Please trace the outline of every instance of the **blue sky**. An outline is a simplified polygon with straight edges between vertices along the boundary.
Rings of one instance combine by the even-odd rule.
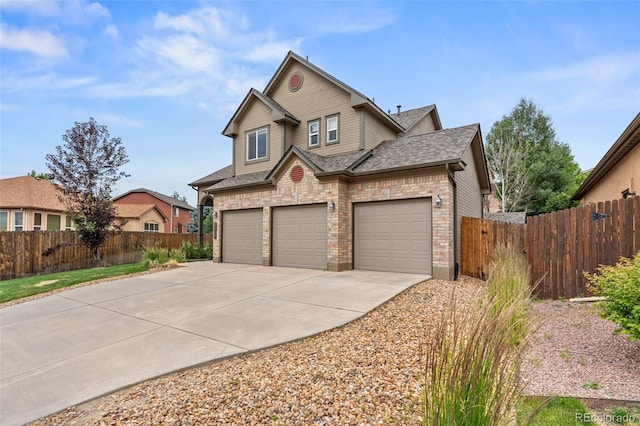
[[[480,123],[484,135],[526,95],[551,117],[559,140],[569,144],[575,159],[582,169],[592,168],[640,110],[640,1],[539,2],[411,1],[375,2],[353,1],[330,2],[202,1],[0,1],[0,178],[24,175],[33,170],[46,173],[45,155],[54,152],[66,130],[93,117],[108,128],[112,137],[121,137],[131,160],[123,169],[132,176],[120,181],[114,196],[140,186],[170,195],[176,190],[195,206],[197,198],[188,183],[231,163],[231,140],[220,133],[251,86],[262,91],[290,49],[372,99],[384,110],[395,111],[398,104],[405,110],[436,103],[444,128]]]

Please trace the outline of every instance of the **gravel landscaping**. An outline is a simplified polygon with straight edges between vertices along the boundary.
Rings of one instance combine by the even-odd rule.
[[[200,425],[221,424],[252,425],[421,424],[421,378],[424,367],[423,353],[427,332],[448,303],[452,286],[456,286],[456,302],[458,309],[470,309],[485,292],[484,281],[462,276],[456,283],[432,280],[416,285],[369,314],[349,324],[312,337],[252,353],[221,360],[139,384],[36,421],[31,425]],[[635,400],[640,400],[640,342],[629,342],[622,336],[611,335],[615,325],[599,318],[591,306],[564,302],[537,302],[533,313],[542,321],[527,352],[524,371],[529,375],[528,394],[554,394]],[[589,390],[582,386],[592,382]]]

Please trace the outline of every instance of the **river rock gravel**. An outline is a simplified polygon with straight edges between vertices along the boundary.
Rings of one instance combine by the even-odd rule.
[[[372,425],[380,424],[421,425],[421,379],[424,368],[424,350],[429,330],[450,301],[450,289],[455,286],[457,308],[463,310],[473,308],[485,291],[485,282],[464,276],[456,282],[430,280],[416,285],[356,321],[318,335],[248,354],[239,355],[144,382],[35,421],[32,425]],[[640,400],[640,365],[638,344],[626,341],[622,336],[612,336],[613,325],[599,318],[592,307],[561,302],[537,302],[534,308],[534,315],[543,321],[533,338],[525,359],[526,371],[533,374],[527,392],[534,394],[587,394],[591,396]],[[589,380],[599,383],[600,389],[585,389],[581,386]]]

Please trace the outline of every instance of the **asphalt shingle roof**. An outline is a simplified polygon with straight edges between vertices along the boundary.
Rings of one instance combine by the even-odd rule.
[[[0,179],[0,208],[32,208],[49,210],[54,211],[62,211],[67,210],[65,206],[59,199],[59,192],[53,182],[44,179],[40,179],[30,176],[23,176],[14,178]]]
[[[399,113],[390,114],[390,117],[403,127],[403,128],[408,131],[423,118],[428,114],[435,109],[435,105],[431,105],[406,111],[402,111]]]
[[[385,141],[373,149],[371,157],[357,166],[352,172],[357,173],[379,171],[414,166],[445,163],[443,162],[460,160],[479,129],[477,124],[452,129],[448,129],[392,140]]]
[[[219,190],[251,185],[254,184],[265,183],[265,180],[270,171],[262,171],[254,173],[231,177],[219,182],[208,188],[207,187],[207,191],[212,190]]]
[[[137,193],[142,192],[147,193],[164,202],[170,205],[177,206],[184,209],[191,210],[195,210],[195,208],[183,201],[176,198],[159,193],[148,189],[142,188],[138,188],[129,191],[114,198],[114,202],[115,201],[131,193]]]
[[[204,184],[212,184],[216,182],[233,176],[233,165],[232,164],[220,169],[189,184],[191,186],[200,186]]]

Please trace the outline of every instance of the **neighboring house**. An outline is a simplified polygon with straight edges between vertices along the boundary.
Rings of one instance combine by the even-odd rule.
[[[613,145],[590,173],[573,196],[572,199],[579,200],[581,204],[595,203],[603,201],[610,201],[637,195],[640,188],[640,112],[632,121]]]
[[[365,96],[294,53],[290,51],[264,90],[250,89],[222,133],[233,139],[232,165],[191,183],[199,190],[198,206],[213,202],[215,222],[220,231],[214,240],[214,261],[323,269],[334,271],[357,269],[419,273],[445,279],[455,278],[460,251],[460,224],[462,216],[482,217],[483,195],[490,190],[480,126],[476,124],[443,130],[435,105],[402,112],[386,113]]]
[[[114,204],[116,211],[116,223],[120,226],[123,231],[142,232],[165,232],[165,228],[164,224],[169,220],[155,204]]]
[[[66,213],[66,207],[59,199],[59,192],[51,181],[30,176],[23,176],[14,178],[0,179],[0,231],[67,230],[73,229],[71,219]]]
[[[158,209],[168,220],[162,224],[163,228],[159,232],[170,233],[188,233],[188,225],[191,220],[190,212],[196,209],[185,202],[173,197],[164,195],[144,188],[139,188],[127,192],[114,198],[113,202],[115,206],[135,204],[133,205],[148,204],[155,205]]]

